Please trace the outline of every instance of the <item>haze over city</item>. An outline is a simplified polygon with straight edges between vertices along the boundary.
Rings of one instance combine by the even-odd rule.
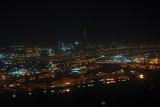
[[[89,107],[93,106],[100,107],[104,106],[109,107],[125,106],[128,107],[156,106],[160,104],[160,85],[160,48],[159,37],[160,33],[159,29],[160,21],[160,12],[159,3],[155,0],[148,0],[144,1],[134,0],[93,0],[54,0],[50,1],[34,0],[1,0],[0,3],[0,82],[0,97],[1,105],[4,105],[8,107],[14,106],[19,107],[33,107],[37,106],[42,107],[51,107],[49,106],[62,107],[70,106],[79,107]]]

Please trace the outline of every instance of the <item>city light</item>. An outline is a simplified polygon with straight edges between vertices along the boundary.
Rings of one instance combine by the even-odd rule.
[[[34,106],[41,107],[51,106],[50,107],[64,106],[68,107],[75,106],[87,107],[98,106],[116,107],[133,106],[147,106],[154,107],[160,104],[160,95],[160,22],[160,5],[158,0],[148,0],[143,1],[139,0],[126,0],[122,1],[118,0],[66,0],[47,0],[34,2],[33,0],[1,0],[0,7],[0,75],[0,96],[1,106],[4,105],[7,107],[21,107],[25,106],[30,107]]]
[[[66,89],[67,92],[70,92],[70,89]]]
[[[13,98],[17,97],[15,96],[17,95],[13,95]]]
[[[139,76],[140,79],[143,79],[144,77],[143,73],[142,75],[141,73]]]
[[[29,92],[29,96],[30,95],[33,93]]]
[[[51,90],[52,94],[54,91],[55,90]]]

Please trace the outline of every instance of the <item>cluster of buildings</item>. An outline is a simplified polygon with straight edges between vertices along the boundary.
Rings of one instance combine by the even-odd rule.
[[[78,41],[68,43],[64,43],[61,41],[59,41],[57,47],[48,48],[36,47],[27,47],[23,45],[13,46],[6,48],[0,48],[0,78],[1,82],[0,83],[3,88],[9,87],[10,88],[12,84],[17,84],[18,87],[24,85],[20,83],[24,83],[30,81],[46,82],[47,78],[55,82],[56,78],[67,77],[70,81],[71,77],[80,77],[85,78],[85,76],[92,77],[96,75],[102,76],[100,72],[96,73],[91,71],[95,71],[106,66],[100,63],[105,63],[117,65],[121,65],[121,68],[125,68],[146,69],[155,70],[159,69],[160,61],[160,45],[129,45],[113,43],[89,43],[86,45],[85,43]],[[100,80],[105,84],[115,83],[115,81],[112,77],[112,79],[107,79]],[[127,78],[122,77],[119,81],[125,81]],[[118,73],[123,73],[124,71],[122,70]],[[71,84],[69,81],[65,85]],[[92,86],[92,84],[88,84],[88,86]],[[147,67],[144,65],[149,65]],[[55,83],[59,85],[61,84]],[[53,86],[56,87],[56,85]],[[35,84],[38,85],[40,84]]]
[[[76,41],[68,43],[64,43],[60,40],[57,47],[48,48],[34,47],[26,47],[23,45],[13,46],[6,48],[0,48],[0,72],[13,72],[16,74],[23,74],[23,72],[42,72],[59,70],[60,71],[70,70],[74,67],[92,66],[92,63],[100,63],[119,64],[147,64],[154,65],[152,64],[159,65],[160,63],[160,46],[158,45],[132,45],[118,44],[114,42],[112,43],[96,43],[98,44],[93,43],[89,43],[87,44],[80,41]]]
[[[158,45],[138,45],[140,46],[136,45],[138,46],[125,46],[122,48],[113,48],[111,49],[107,48],[103,49],[101,53],[102,55],[102,56],[99,61],[99,62],[112,63],[121,63],[119,64],[124,63],[124,64],[126,63],[133,64],[131,63],[144,64],[160,64],[160,46]]]

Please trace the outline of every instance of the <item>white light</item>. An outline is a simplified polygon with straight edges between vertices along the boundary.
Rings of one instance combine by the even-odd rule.
[[[69,82],[65,83],[69,85],[70,83]]]
[[[66,89],[67,92],[71,91],[69,90],[71,89]]]
[[[101,103],[102,105],[106,105],[106,102],[102,101]]]
[[[144,75],[142,74],[138,76],[142,79],[144,78]]]

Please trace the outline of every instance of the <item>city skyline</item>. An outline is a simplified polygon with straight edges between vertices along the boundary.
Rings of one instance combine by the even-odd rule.
[[[158,1],[154,0],[148,0],[144,1],[136,0],[0,0],[0,97],[1,105],[5,105],[7,107],[15,106],[16,107],[33,107],[37,106],[42,107],[48,107],[52,106],[57,107],[84,107],[90,107],[94,106],[99,107],[116,107],[120,106],[127,107],[133,106],[134,107],[144,106],[145,107],[158,105],[160,100],[160,41],[159,43],[160,27],[160,10]]]

